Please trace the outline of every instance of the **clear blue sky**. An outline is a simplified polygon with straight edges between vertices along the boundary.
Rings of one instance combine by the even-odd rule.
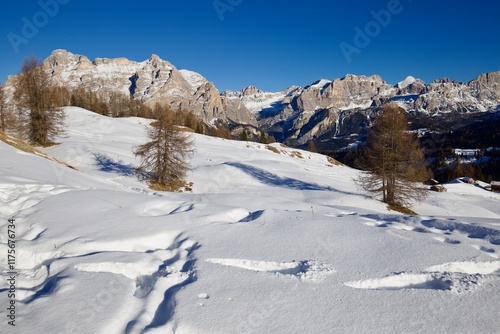
[[[320,78],[335,79],[350,73],[360,75],[380,74],[387,83],[396,83],[411,74],[428,82],[441,77],[467,82],[482,73],[500,70],[500,3],[495,0],[457,1],[403,0],[370,0],[317,0],[297,1],[247,0],[121,1],[91,0],[4,1],[0,18],[0,81],[5,81],[8,75],[17,73],[24,58],[32,54],[44,60],[55,49],[64,49],[93,59],[97,57],[125,57],[138,61],[146,60],[153,53],[171,62],[179,69],[189,69],[200,73],[222,90],[230,89],[238,90],[250,85],[269,91],[278,91],[293,85],[306,85]],[[390,21],[384,16],[381,24],[376,22],[371,12],[391,8]],[[364,33],[369,33],[368,40],[357,37],[356,27]],[[46,15],[40,3],[52,3]],[[347,58],[340,45],[349,46]],[[30,24],[35,24],[36,32],[25,27]],[[55,1],[59,4],[58,11],[53,10]]]

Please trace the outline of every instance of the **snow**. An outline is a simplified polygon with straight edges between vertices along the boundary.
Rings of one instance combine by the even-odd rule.
[[[324,89],[333,82],[330,80],[324,79],[320,79],[322,80],[317,81],[310,86],[312,87],[320,90],[321,93],[323,93]]]
[[[286,96],[286,94],[278,93],[275,94],[271,93],[266,96],[263,96],[262,99],[252,100],[247,101],[246,100],[245,105],[250,112],[255,114],[261,112],[262,110],[275,108],[274,105],[279,104],[281,104],[281,102]]]
[[[189,83],[192,88],[192,90],[191,90],[193,94],[204,84],[208,82],[202,75],[196,72],[191,71],[187,70],[183,69],[185,70],[179,70],[179,71],[185,80]]]
[[[235,267],[254,271],[258,271],[290,276],[297,277],[303,280],[308,280],[315,281],[323,279],[327,275],[335,272],[325,264],[319,263],[315,261],[285,262],[275,262],[257,261],[237,259],[208,259],[205,261],[212,263],[231,267]]]
[[[364,109],[365,109],[369,108],[372,104],[373,102],[370,100],[366,102],[361,104],[357,104],[353,102],[352,102],[347,106],[340,108],[341,111],[351,110],[359,108]]]
[[[409,76],[403,80],[404,81],[399,82],[397,86],[398,86],[399,89],[403,89],[412,84],[417,80],[414,77],[410,76]]]
[[[304,87],[293,86],[281,92],[264,92],[259,90],[252,86],[250,86],[241,91],[224,91],[221,95],[230,100],[240,100],[251,113],[256,114],[263,113],[264,115],[268,112],[281,112],[286,106],[285,100],[290,100],[294,97],[299,95],[304,89]],[[327,84],[325,80],[324,82],[325,86]],[[251,95],[248,90],[253,93]]]
[[[485,190],[483,183],[467,184],[457,180],[446,185],[447,193],[430,193],[426,201],[413,207],[420,216],[405,216],[392,211],[357,188],[353,180],[360,172],[344,166],[331,165],[325,156],[272,144],[279,153],[272,152],[262,144],[232,141],[192,134],[197,148],[187,180],[194,183],[193,193],[164,193],[150,190],[132,174],[138,163],[131,149],[145,141],[145,128],[150,121],[138,118],[112,119],[77,108],[66,108],[68,128],[67,135],[58,139],[60,144],[43,150],[49,155],[68,162],[73,169],[36,155],[24,153],[0,141],[0,270],[4,279],[0,280],[0,328],[2,333],[352,333],[382,332],[401,333],[495,332],[500,324],[497,307],[500,288],[500,195]],[[7,325],[8,286],[7,249],[7,219],[16,219],[16,328]]]
[[[285,98],[288,94],[285,92],[278,92],[274,93],[270,92],[264,92],[258,94],[249,96],[239,97],[243,102],[246,107],[251,113],[255,114],[259,113],[264,110],[269,109],[277,109],[281,108],[281,103]],[[235,99],[234,95],[231,99]]]

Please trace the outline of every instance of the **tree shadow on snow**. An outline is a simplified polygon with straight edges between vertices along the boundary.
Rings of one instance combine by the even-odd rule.
[[[332,188],[302,181],[296,179],[285,177],[281,177],[277,175],[255,167],[239,163],[233,162],[225,162],[226,165],[241,169],[242,171],[258,180],[263,183],[269,185],[282,187],[295,190],[309,190],[330,191],[334,190]]]
[[[96,161],[96,165],[98,166],[100,171],[118,174],[122,176],[131,176],[135,175],[136,170],[134,166],[130,165],[126,165],[121,161],[114,162],[111,158],[107,156],[102,154],[96,153],[94,157]]]

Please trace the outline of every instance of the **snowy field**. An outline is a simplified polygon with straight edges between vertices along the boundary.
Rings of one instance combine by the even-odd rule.
[[[0,142],[0,281],[0,333],[288,333],[495,333],[500,329],[500,195],[457,181],[447,184],[447,193],[431,193],[426,201],[413,207],[420,216],[406,216],[387,210],[385,205],[366,196],[352,181],[359,171],[331,164],[324,156],[272,144],[276,153],[261,144],[231,141],[195,135],[196,151],[187,180],[194,183],[192,193],[159,193],[150,190],[134,176],[134,168],[139,164],[131,152],[133,147],[146,141],[144,126],[149,122],[140,118],[111,119],[77,108],[67,108],[68,134],[58,140],[61,144],[43,151],[74,166],[75,170],[35,155],[26,153]],[[15,299],[9,297],[8,239],[15,241]],[[9,308],[12,299],[15,303],[15,327],[8,325]],[[15,238],[8,237],[8,221],[15,218]]]

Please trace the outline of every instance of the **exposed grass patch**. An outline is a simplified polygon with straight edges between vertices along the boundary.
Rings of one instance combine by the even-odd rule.
[[[272,146],[268,145],[266,145],[266,149],[267,149],[277,154],[281,154],[280,150]]]
[[[410,209],[399,205],[391,204],[393,205],[388,205],[388,209],[394,211],[396,211],[402,213],[406,215],[413,215],[417,216],[419,214]]]
[[[338,166],[342,166],[343,164],[333,158],[329,156],[327,156],[327,160],[331,165]]]
[[[8,135],[3,132],[0,131],[0,140],[1,140],[7,144],[15,148],[25,152],[34,154],[41,153],[36,149],[32,146],[18,138]]]
[[[17,149],[27,153],[34,154],[43,158],[56,162],[74,170],[78,170],[78,169],[64,162],[53,157],[47,155],[28,143],[25,142],[19,138],[4,133],[0,131],[0,140],[13,147]],[[56,143],[53,143],[47,147],[57,145]]]
[[[297,151],[293,151],[288,154],[292,157],[295,157],[301,159],[303,159],[303,156],[301,152]]]
[[[192,129],[188,127],[182,126],[178,126],[178,129],[183,132],[190,133],[195,133],[195,130]]]
[[[273,146],[267,145],[266,144],[266,149],[267,149],[277,154],[281,154],[291,156],[289,157],[295,158],[304,159],[302,152],[298,151],[290,151],[282,149],[279,149]],[[288,148],[288,147],[282,144],[279,145],[284,148]]]
[[[195,130],[192,129],[188,127],[184,126],[175,125],[176,128],[180,131],[190,133],[195,133]],[[157,127],[159,126],[159,122],[158,121],[154,121],[149,124],[149,125],[153,127]]]
[[[184,180],[178,180],[168,185],[161,185],[155,182],[150,182],[149,184],[149,188],[156,191],[169,192],[192,192],[193,182],[188,183]]]

